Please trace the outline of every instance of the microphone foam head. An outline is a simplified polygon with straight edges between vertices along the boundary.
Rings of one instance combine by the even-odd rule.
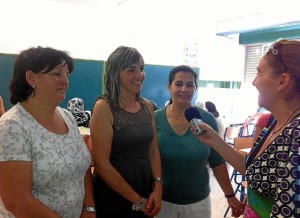
[[[202,118],[200,113],[198,109],[195,107],[190,107],[185,110],[185,115],[186,119],[190,122],[193,118],[200,119]]]

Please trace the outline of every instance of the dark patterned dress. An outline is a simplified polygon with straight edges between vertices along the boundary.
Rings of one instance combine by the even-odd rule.
[[[110,159],[111,163],[135,191],[147,199],[152,191],[152,173],[150,163],[148,157],[149,146],[153,139],[154,135],[151,119],[151,115],[146,104],[142,99],[141,108],[137,113],[131,113],[119,108],[114,110],[112,106],[110,106],[114,117],[112,145]],[[98,218],[135,218],[146,217],[143,212],[132,211],[132,203],[114,191],[103,181],[99,175],[95,174],[94,177],[94,194]]]
[[[297,171],[297,163],[299,159],[300,129],[300,115],[297,115],[288,125],[276,139],[272,141],[272,142],[261,155],[248,166],[246,174],[247,176],[248,184],[252,191],[261,195],[274,201],[270,217],[274,218],[283,217],[300,217],[300,212],[295,209],[299,203],[295,196],[296,190],[296,180],[299,179],[299,171]],[[267,138],[267,135],[263,136]]]

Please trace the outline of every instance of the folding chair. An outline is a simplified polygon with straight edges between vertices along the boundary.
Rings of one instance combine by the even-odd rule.
[[[254,124],[243,124],[243,128],[242,126],[239,137],[253,137],[255,131],[256,125]]]
[[[245,177],[234,169],[232,174],[231,177],[231,181],[234,181],[236,185],[236,187],[234,193],[235,194],[239,193],[240,195],[240,201],[243,202],[245,195],[246,197],[246,192],[245,188],[246,184]],[[243,153],[248,154],[253,146],[253,138],[251,137],[237,137],[235,138],[234,139],[234,148],[239,151]],[[229,206],[228,206],[225,212],[224,216],[225,218],[230,208]]]

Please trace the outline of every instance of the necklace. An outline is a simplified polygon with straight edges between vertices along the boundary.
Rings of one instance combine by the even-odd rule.
[[[280,128],[275,131],[275,127],[277,126],[274,127],[272,131],[272,135],[270,136],[272,136],[278,132],[285,126],[286,126],[286,125],[288,122],[296,113],[300,108],[300,106],[298,107],[294,110],[294,111],[288,118],[285,122]]]

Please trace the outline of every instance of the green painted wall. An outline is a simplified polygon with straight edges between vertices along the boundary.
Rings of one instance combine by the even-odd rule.
[[[85,105],[85,110],[89,110],[92,111],[96,98],[102,94],[104,90],[104,73],[105,62],[103,61],[90,60],[74,59],[74,70],[71,74],[70,79],[70,85],[64,101],[60,105],[61,107],[66,108],[68,101],[75,97],[83,98]],[[155,101],[159,107],[163,107],[166,101],[170,99],[170,94],[168,91],[168,77],[170,70],[175,66],[151,65],[145,65],[146,78],[141,95],[147,99]],[[12,77],[14,62],[16,58],[16,55],[6,54],[0,54],[0,94],[4,100],[6,110],[10,109],[12,106],[9,99],[10,97],[9,84]],[[195,72],[199,73],[199,68],[195,68]],[[197,95],[195,95],[193,101],[195,101]]]
[[[254,31],[245,33],[240,33],[239,38],[239,44],[253,44],[258,43],[271,42],[276,40],[280,38],[295,39],[299,39],[300,37],[300,25],[291,25],[293,26],[281,27],[271,28],[267,29]]]

